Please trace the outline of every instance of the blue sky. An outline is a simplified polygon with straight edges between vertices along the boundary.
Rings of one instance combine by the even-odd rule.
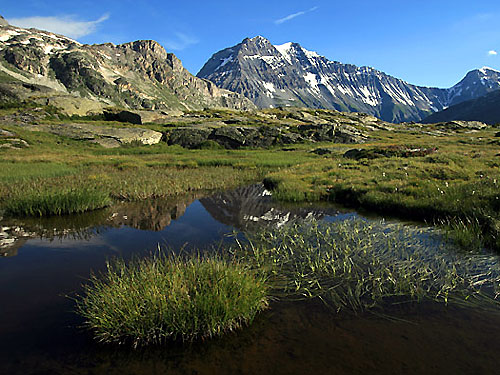
[[[73,36],[82,43],[97,43],[112,42],[116,44],[141,39],[154,39],[176,54],[191,73],[196,74],[208,58],[218,50],[237,44],[246,37],[262,35],[275,44],[293,41],[332,60],[364,66],[370,66],[414,84],[429,86],[449,87],[456,83],[470,70],[484,66],[500,69],[500,1],[494,0],[375,1],[300,0],[272,1],[255,0],[251,2],[229,1],[155,1],[123,0],[89,1],[35,0],[23,1],[1,0],[0,14],[14,24],[32,25]]]

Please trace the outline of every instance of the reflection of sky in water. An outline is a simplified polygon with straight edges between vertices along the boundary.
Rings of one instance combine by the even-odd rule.
[[[156,250],[158,245],[176,250],[184,246],[188,249],[197,248],[204,248],[223,239],[225,233],[232,233],[233,227],[216,222],[197,200],[188,207],[182,216],[160,231],[141,230],[123,226],[119,228],[101,227],[87,239],[75,239],[70,237],[49,239],[30,239],[19,250],[17,256],[0,258],[0,314],[5,325],[0,322],[0,333],[9,326],[39,324],[36,320],[30,321],[27,317],[39,314],[48,309],[57,315],[61,313],[62,306],[68,306],[68,302],[63,296],[79,289],[82,282],[89,277],[91,270],[96,271],[104,270],[106,260],[118,256],[128,258],[135,254],[144,254]]]
[[[347,211],[339,212],[333,206],[317,207],[311,205],[290,211],[269,202],[255,201],[255,196],[260,196],[258,190],[248,189],[249,199],[245,201],[246,193],[235,193],[196,200],[183,211],[185,204],[179,206],[179,218],[165,221],[161,214],[173,209],[171,205],[151,205],[133,212],[151,215],[152,228],[161,228],[160,223],[171,223],[158,231],[136,229],[123,224],[135,220],[142,223],[140,215],[133,217],[124,211],[119,218],[128,215],[128,221],[106,222],[107,212],[94,216],[105,219],[97,222],[97,227],[86,232],[87,236],[83,239],[70,233],[63,238],[45,239],[30,239],[20,247],[16,256],[0,258],[0,374],[4,365],[18,366],[24,359],[23,355],[34,355],[37,361],[32,365],[38,369],[38,360],[68,349],[79,361],[81,353],[85,353],[86,337],[78,327],[81,322],[74,312],[74,301],[66,297],[75,295],[80,289],[83,282],[89,277],[91,270],[97,272],[104,270],[106,260],[115,257],[129,258],[134,255],[144,255],[156,250],[158,246],[175,250],[203,249],[229,239],[226,235],[232,233],[236,228],[256,228],[243,221],[245,217],[262,218],[270,212],[276,216],[273,226],[289,216],[292,223],[310,216],[318,218],[326,222],[336,222],[358,218],[358,214]],[[422,237],[430,242],[434,241],[433,235],[423,232]],[[89,353],[89,363],[94,363],[94,355]],[[259,224],[266,224],[266,220],[261,220]],[[155,212],[151,207],[160,207]],[[49,229],[57,226],[46,225]],[[98,347],[97,352],[101,352],[102,348]],[[87,224],[78,227],[84,228]]]

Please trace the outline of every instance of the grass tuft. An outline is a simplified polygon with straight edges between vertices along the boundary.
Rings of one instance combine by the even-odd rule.
[[[81,188],[67,191],[59,191],[33,192],[10,198],[5,205],[5,211],[7,215],[14,216],[43,216],[60,215],[78,213],[101,208],[108,206],[111,202],[109,194],[103,191],[92,189]]]
[[[86,319],[85,325],[92,330],[99,341],[110,343],[124,343],[131,342],[134,347],[161,343],[168,339],[190,340],[215,336],[236,329],[253,320],[256,314],[267,306],[267,285],[264,277],[241,263],[224,259],[219,256],[194,256],[184,257],[173,255],[168,256],[161,254],[152,257],[133,261],[128,265],[120,259],[108,264],[107,272],[100,276],[93,276],[88,284],[84,286],[84,295],[77,303],[77,312]]]

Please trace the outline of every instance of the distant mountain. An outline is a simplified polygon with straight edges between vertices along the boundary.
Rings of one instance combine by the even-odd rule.
[[[7,26],[9,25],[7,21],[0,15],[0,26]]]
[[[369,67],[359,67],[330,60],[304,48],[296,43],[288,43],[281,45],[273,45],[265,38],[259,36],[251,39],[247,38],[237,45],[217,52],[206,63],[196,76],[210,80],[220,87],[243,94],[261,108],[284,106],[301,106],[349,111],[364,112],[391,122],[416,121],[456,103],[483,95],[487,92],[500,88],[500,73],[488,68],[472,71],[459,83],[450,89],[433,88],[416,86]]]
[[[239,109],[251,109],[255,107],[249,100],[238,94],[218,88],[212,82],[194,77],[182,65],[181,61],[172,53],[167,53],[161,45],[151,39],[116,45],[110,43],[98,45],[85,45],[66,37],[48,32],[34,29],[24,29],[6,24],[1,18],[0,25],[0,96],[21,97],[53,97],[59,95],[99,102],[106,104],[131,108],[166,109],[202,109],[206,107],[219,107]]]
[[[433,114],[421,121],[424,123],[429,123],[446,122],[456,120],[480,121],[489,124],[500,124],[500,90],[496,90],[478,98],[469,100],[452,106],[442,111]]]

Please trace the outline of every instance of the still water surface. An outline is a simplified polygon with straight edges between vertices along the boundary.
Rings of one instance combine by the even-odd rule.
[[[317,302],[276,302],[249,327],[221,338],[201,343],[173,344],[139,350],[96,344],[88,333],[78,327],[83,323],[73,312],[74,304],[72,300],[91,271],[102,270],[107,259],[118,256],[126,258],[148,254],[160,245],[175,251],[190,251],[228,241],[239,231],[251,231],[263,226],[278,226],[311,218],[330,221],[344,220],[358,214],[329,206],[303,206],[285,207],[274,204],[262,186],[256,185],[207,196],[200,194],[174,199],[122,204],[101,211],[69,218],[3,222],[4,233],[10,234],[9,246],[1,249],[0,266],[0,374],[311,374],[432,374],[498,374],[500,366],[500,314],[432,305],[390,312],[393,320],[373,315],[352,316],[336,315]]]

